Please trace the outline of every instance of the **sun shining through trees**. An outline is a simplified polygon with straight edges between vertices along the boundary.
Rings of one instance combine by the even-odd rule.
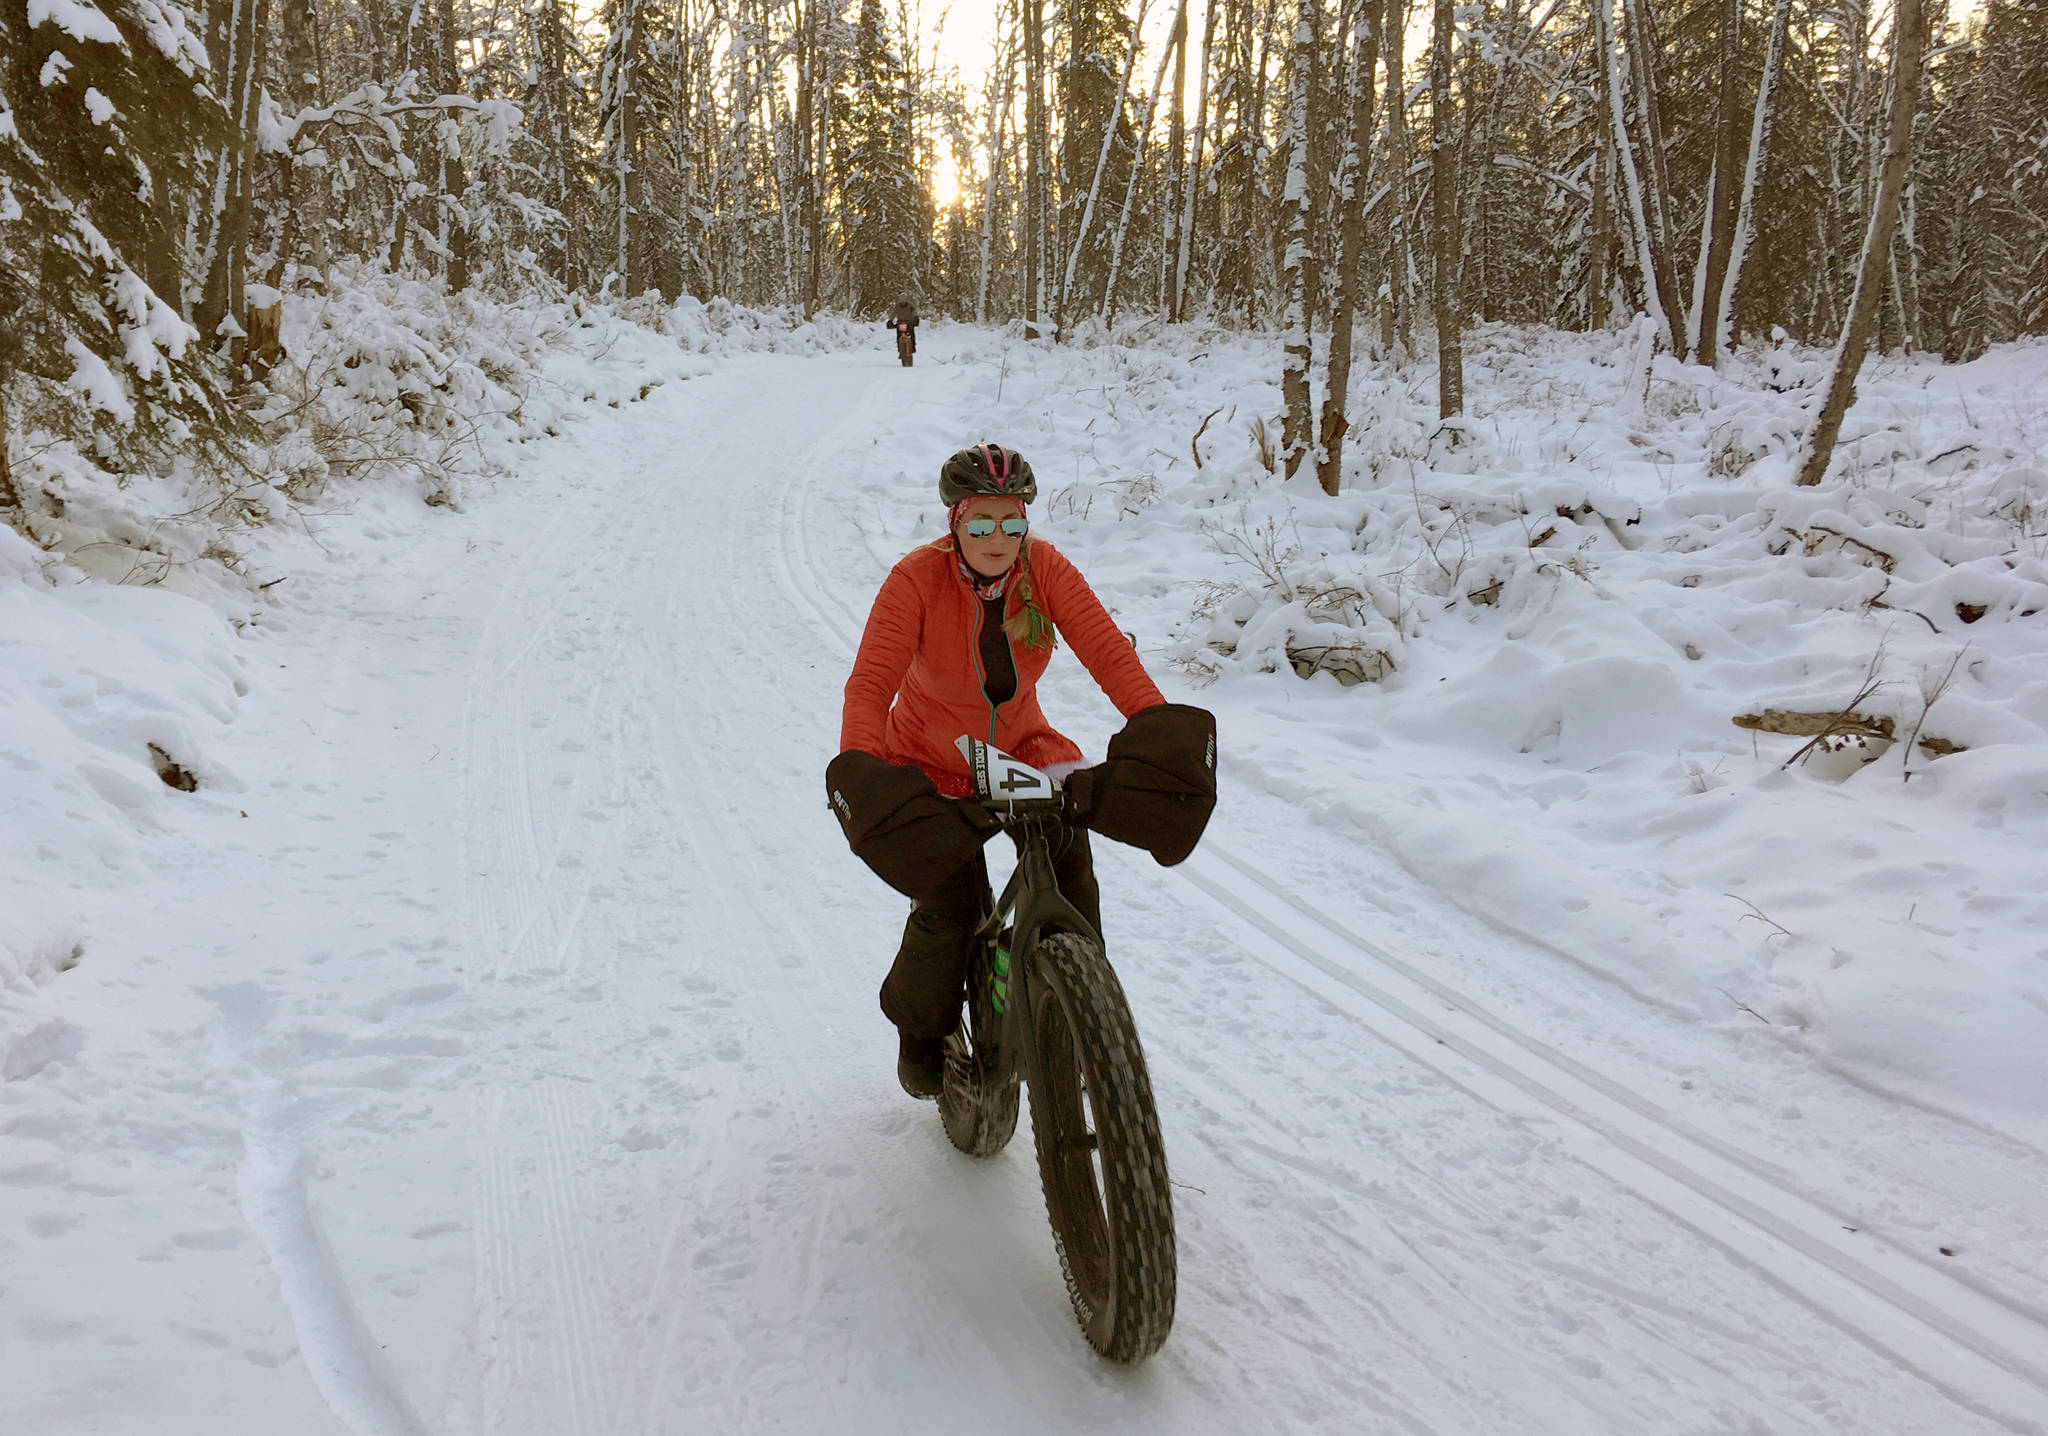
[[[962,186],[955,161],[948,155],[939,159],[931,170],[931,191],[934,204],[941,211],[949,209],[960,199]]]
[[[1060,334],[1133,315],[1334,332],[1342,312],[1376,354],[1417,354],[1438,327],[1478,320],[1608,329],[1645,315],[1668,352],[1709,360],[1751,335],[1834,342],[1851,310],[1879,181],[1898,14],[1929,14],[1899,183],[1898,236],[1872,316],[1878,343],[1962,355],[2048,326],[2048,61],[2044,0],[1986,0],[1956,7],[1821,0],[1499,0],[1460,6],[1416,0],[965,0],[920,11],[899,0],[522,0],[517,24],[483,0],[308,0],[238,8],[230,36],[187,0],[152,0],[197,39],[163,60],[139,8],[100,0],[148,43],[23,62],[52,26],[9,51],[0,168],[23,209],[80,218],[76,273],[28,293],[48,316],[6,347],[66,356],[68,337],[144,383],[126,339],[145,289],[235,354],[255,343],[255,301],[342,257],[505,293],[695,296],[861,312],[907,288],[932,310]],[[148,150],[144,193],[112,173]],[[10,246],[7,273],[55,272]]]

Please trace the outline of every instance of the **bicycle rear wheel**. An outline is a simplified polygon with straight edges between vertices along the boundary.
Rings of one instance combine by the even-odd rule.
[[[1107,1360],[1128,1363],[1153,1355],[1169,1334],[1175,1306],[1177,1267],[1173,1217],[1164,1150],[1143,1054],[1121,985],[1096,942],[1058,931],[1041,936],[1030,974],[1032,1025],[1039,1063],[1031,1088],[1032,1127],[1050,1222],[1073,1309],[1092,1347]]]
[[[973,1157],[988,1157],[1005,1148],[1014,1133],[1019,1109],[1019,1077],[1015,1062],[996,1063],[991,1050],[1000,1033],[1001,1015],[995,1007],[995,973],[991,971],[993,954],[985,944],[977,950],[969,975],[967,1017],[962,1029],[946,1040],[944,1077],[938,1103],[943,1123],[952,1144]]]

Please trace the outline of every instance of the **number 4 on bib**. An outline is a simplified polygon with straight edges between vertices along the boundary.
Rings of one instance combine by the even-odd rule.
[[[1010,803],[1025,799],[1042,799],[1051,797],[1057,790],[1048,774],[969,735],[956,738],[956,745],[968,762],[972,774],[977,798],[985,802]]]

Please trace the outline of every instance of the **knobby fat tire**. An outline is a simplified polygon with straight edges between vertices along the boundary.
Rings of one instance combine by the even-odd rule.
[[[1120,983],[1097,943],[1058,931],[1041,936],[1032,966],[1033,1022],[1041,1076],[1031,1086],[1032,1128],[1050,1222],[1073,1309],[1092,1347],[1107,1360],[1131,1364],[1155,1353],[1171,1329],[1176,1297],[1177,1267],[1173,1214],[1164,1149],[1142,1049]],[[1093,1112],[1103,1190],[1097,1191],[1095,1163],[1085,1142],[1088,1111]]]

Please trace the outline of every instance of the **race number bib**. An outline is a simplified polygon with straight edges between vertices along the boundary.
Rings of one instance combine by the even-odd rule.
[[[971,736],[963,735],[955,742],[970,765],[977,797],[984,801],[998,804],[1051,797],[1056,790],[1048,774]]]

